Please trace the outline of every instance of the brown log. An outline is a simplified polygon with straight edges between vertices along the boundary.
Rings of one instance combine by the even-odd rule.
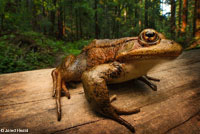
[[[153,91],[147,86],[140,81],[134,80],[124,83],[112,85],[109,86],[110,94],[116,94],[118,99],[112,103],[119,107],[127,107],[131,108],[138,107],[142,108],[139,114],[121,116],[135,126],[136,134],[196,134],[200,133],[200,72],[200,49],[196,50],[186,51],[176,60],[158,66],[149,72],[149,76],[155,77],[162,80],[158,83],[157,82],[158,91]],[[37,133],[76,134],[127,134],[131,133],[128,129],[112,120],[103,117],[93,112],[87,102],[84,95],[82,85],[78,84],[76,89],[70,89],[71,99],[69,100],[65,97],[61,98],[62,106],[62,118],[60,122],[57,121],[56,107],[54,98],[52,98],[52,88],[51,69],[44,69],[40,70],[22,72],[0,75],[0,129],[22,129],[27,128],[30,133]]]

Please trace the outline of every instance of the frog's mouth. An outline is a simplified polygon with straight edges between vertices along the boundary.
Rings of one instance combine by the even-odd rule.
[[[141,47],[137,49],[135,49],[125,52],[120,53],[117,57],[118,60],[125,60],[142,59],[174,59],[179,56],[182,52],[182,46],[177,43],[171,40],[163,39],[158,44],[146,47]]]

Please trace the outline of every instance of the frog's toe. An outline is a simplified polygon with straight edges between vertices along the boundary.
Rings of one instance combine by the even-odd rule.
[[[145,75],[144,77],[148,79],[148,80],[157,81],[155,82],[160,82],[160,79],[149,76]]]
[[[117,99],[117,95],[115,94],[110,97],[110,102],[112,102],[116,100]]]
[[[157,91],[157,86],[146,78],[147,77],[143,76],[137,79],[143,82],[149,86],[153,91]]]
[[[61,119],[61,108],[57,108],[57,120],[60,121]]]
[[[140,112],[140,108],[129,109],[119,108],[118,108],[114,106],[113,107],[118,115],[128,115],[135,114],[139,112]]]
[[[69,100],[71,97],[69,91],[66,86],[65,83],[65,81],[62,81],[62,88],[65,93],[66,96]]]

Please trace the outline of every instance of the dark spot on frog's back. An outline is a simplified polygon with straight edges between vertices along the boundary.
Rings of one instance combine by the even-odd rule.
[[[95,88],[94,91],[94,95],[97,97],[99,97],[98,89]]]

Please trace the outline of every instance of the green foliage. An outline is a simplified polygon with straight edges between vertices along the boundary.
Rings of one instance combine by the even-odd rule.
[[[88,44],[94,38],[104,39],[107,38],[118,38],[130,36],[136,36],[145,28],[153,28],[162,33],[168,38],[176,40],[186,48],[193,38],[194,16],[194,1],[188,1],[188,22],[185,35],[180,35],[179,19],[181,19],[179,12],[179,0],[176,0],[176,26],[173,34],[172,30],[170,13],[166,14],[162,14],[162,4],[165,3],[172,4],[170,0],[96,0],[96,2],[93,0],[0,0],[0,69],[0,73],[14,72],[19,71],[43,68],[54,66],[57,59],[69,54],[78,55],[83,47]]]
[[[64,41],[52,39],[48,38],[43,35],[39,33],[34,32],[30,31],[32,32],[25,32],[2,36],[0,39],[0,73],[5,73],[16,72],[21,71],[38,69],[50,67],[53,67],[54,64],[58,53],[61,54],[65,55],[72,54],[76,55],[80,53],[82,48],[90,42],[90,39],[89,41],[83,40],[72,43],[71,42],[65,43]]]

